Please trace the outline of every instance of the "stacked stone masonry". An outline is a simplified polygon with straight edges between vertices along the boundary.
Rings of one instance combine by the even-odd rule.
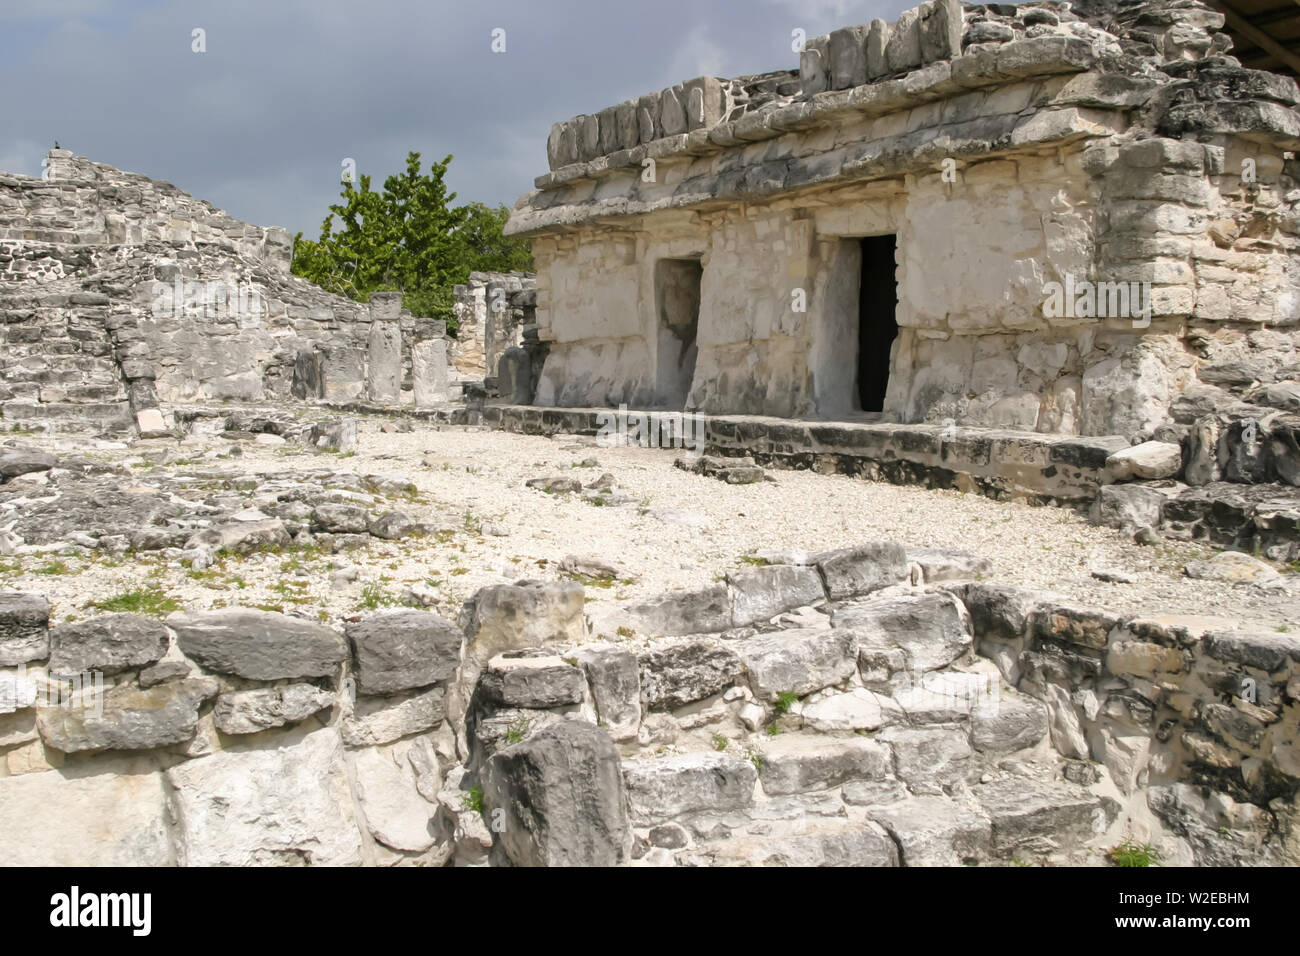
[[[711,586],[585,617],[580,583],[524,581],[481,589],[455,622],[411,608],[379,612],[338,630],[307,620],[242,607],[153,618],[116,613],[48,628],[49,606],[39,594],[0,594],[0,814],[6,861],[42,865],[992,865],[1103,862],[1105,850],[1128,838],[1154,843],[1170,864],[1271,865],[1300,863],[1296,794],[1300,781],[1300,642],[1288,634],[1237,632],[1214,620],[1139,618],[980,580],[989,565],[968,553],[872,543],[822,554],[776,554]]]
[[[455,398],[459,342],[447,339],[445,325],[401,310],[400,295],[376,294],[370,307],[329,293],[289,273],[293,242],[283,229],[257,227],[239,221],[167,183],[124,172],[56,148],[48,153],[44,179],[0,174],[0,413],[5,421],[31,428],[52,424],[157,434],[172,424],[169,406],[194,401],[372,400],[381,404],[432,406]]]
[[[1199,2],[980,5],[934,0],[887,22],[850,27],[807,41],[797,71],[728,80],[706,77],[554,126],[548,147],[551,169],[516,206],[507,231],[534,239],[539,338],[550,345],[535,401],[543,406],[614,406],[841,420],[875,412],[888,422],[970,425],[1052,434],[1191,441],[1209,449],[1211,481],[1231,480],[1232,433],[1245,431],[1253,445],[1293,447],[1300,289],[1298,282],[1300,95],[1292,79],[1244,69],[1229,55],[1222,14]],[[882,405],[867,409],[855,387],[863,237],[894,236],[897,322]],[[697,324],[689,360],[667,329],[664,263],[695,263]],[[1064,310],[1047,308],[1052,282],[1071,300]],[[1119,295],[1140,286],[1126,312]]]

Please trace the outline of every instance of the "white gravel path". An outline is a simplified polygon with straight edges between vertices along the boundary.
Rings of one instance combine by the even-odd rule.
[[[365,550],[315,557],[269,555],[227,560],[203,576],[149,557],[114,563],[101,556],[61,557],[68,574],[35,574],[49,560],[0,558],[0,589],[43,591],[54,602],[56,620],[93,615],[87,605],[134,588],[155,585],[186,607],[269,605],[336,623],[362,612],[363,601],[395,600],[411,584],[426,583],[442,598],[436,609],[453,616],[461,603],[482,586],[525,578],[559,578],[558,561],[570,553],[598,557],[619,567],[634,582],[587,590],[589,602],[620,602],[708,584],[760,549],[788,548],[814,551],[888,538],[909,545],[963,548],[993,560],[989,582],[1059,591],[1081,602],[1143,613],[1225,617],[1235,626],[1267,629],[1300,628],[1300,601],[1292,594],[1188,578],[1181,571],[1186,561],[1211,556],[1211,548],[1171,542],[1143,547],[1111,529],[1095,528],[1069,510],[996,502],[982,497],[791,471],[773,471],[774,482],[737,487],[675,469],[671,451],[630,448],[598,448],[578,442],[471,429],[417,426],[413,433],[380,433],[380,420],[362,419],[360,451],[353,457],[312,453],[295,444],[274,448],[244,442],[242,459],[207,460],[232,444],[219,439],[137,443],[129,449],[97,452],[82,443],[49,448],[118,460],[175,452],[202,465],[254,472],[318,468],[405,475],[420,489],[420,504],[393,503],[418,519],[459,529],[456,533],[394,543],[377,541]],[[626,505],[599,507],[575,495],[552,495],[523,486],[530,477],[567,476],[589,483],[608,471]],[[1133,584],[1103,583],[1088,573],[1092,562],[1137,574]],[[331,585],[328,571],[347,564],[360,567],[356,582]],[[140,471],[140,481],[172,469]],[[594,457],[597,467],[573,467]]]

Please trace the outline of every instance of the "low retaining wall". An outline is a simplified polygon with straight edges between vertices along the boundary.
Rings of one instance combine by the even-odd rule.
[[[0,842],[6,862],[55,865],[356,864],[922,864],[1093,863],[1122,840],[1151,841],[1167,862],[1252,865],[1300,862],[1296,796],[1300,781],[1300,639],[1285,633],[1242,633],[1214,621],[1139,618],[977,580],[986,566],[962,553],[879,543],[815,555],[779,555],[702,589],[588,615],[577,582],[523,582],[480,589],[454,623],[419,609],[379,612],[338,630],[309,620],[238,608],[154,618],[115,614],[48,628],[49,607],[39,595],[0,594]]]

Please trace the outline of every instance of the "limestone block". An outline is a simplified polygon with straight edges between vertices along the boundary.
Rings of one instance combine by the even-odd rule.
[[[196,678],[165,683],[149,689],[140,689],[130,684],[118,685],[101,694],[85,691],[83,699],[37,707],[37,723],[42,737],[48,746],[65,753],[101,750],[144,750],[186,742],[195,735],[201,703],[217,695],[218,683],[211,678]]]
[[[886,46],[886,62],[891,73],[898,73],[919,67],[922,63],[919,11],[915,9],[903,11],[893,25]]]
[[[963,30],[963,14],[961,0],[934,0],[921,8],[921,54],[923,63],[951,59],[960,55]]]
[[[309,684],[292,684],[284,687],[266,688],[226,693],[219,696],[214,707],[213,715],[216,728],[226,735],[252,734],[268,729],[297,723],[334,704],[334,694]]]
[[[867,31],[866,26],[850,26],[830,32],[828,46],[830,66],[830,90],[842,90],[862,85],[867,81],[867,55],[866,51]]]
[[[400,321],[372,319],[369,334],[367,356],[367,393],[370,401],[381,405],[394,405],[399,403],[401,395],[402,367],[402,337]]]
[[[444,404],[450,399],[450,390],[448,369],[447,342],[442,338],[435,338],[415,343],[412,348],[412,375],[415,404],[417,408],[426,408]]]
[[[890,71],[887,55],[887,49],[891,35],[891,25],[883,19],[874,19],[870,24],[866,45],[867,67],[867,76],[869,80],[874,80],[887,75]]]
[[[656,92],[643,96],[637,101],[638,142],[642,144],[647,144],[658,138],[661,134],[660,117],[660,93]]]
[[[737,646],[755,697],[762,701],[775,702],[783,692],[802,696],[843,681],[853,674],[857,665],[857,637],[851,630],[837,629],[804,628],[779,631],[770,636],[750,638]]]
[[[832,625],[847,629],[857,634],[860,658],[890,647],[903,649],[909,668],[923,672],[945,667],[969,651],[973,641],[961,604],[948,592],[935,591],[930,593],[893,595],[842,605],[832,613]]]
[[[178,833],[178,862],[184,866],[357,865],[361,863],[361,839],[343,762],[343,749],[337,731],[324,728],[272,749],[224,751],[178,765],[166,771]]]
[[[9,666],[47,659],[49,652],[48,622],[49,618],[49,603],[42,595],[14,592],[0,592],[0,666]]]
[[[162,777],[152,773],[99,773],[80,776],[59,769],[0,779],[0,858],[9,866],[70,867],[150,867],[175,864],[167,831]]]
[[[801,53],[799,70],[802,95],[807,98],[829,89],[829,36],[821,36],[808,39]]]
[[[825,595],[820,576],[815,568],[780,565],[772,565],[727,574],[727,583],[731,590],[733,626],[740,627],[768,620],[785,611],[824,601]]]
[[[516,866],[609,866],[625,861],[630,846],[623,774],[617,749],[604,731],[584,721],[563,721],[544,729],[521,742],[493,755],[486,763],[483,776],[483,805],[490,811],[504,811],[505,818],[499,841],[506,857]]]
[[[758,773],[751,761],[740,756],[712,752],[624,762],[623,768],[631,820],[635,826],[649,826],[695,811],[725,811],[745,808],[752,804]]]
[[[802,793],[836,787],[850,780],[883,780],[891,774],[892,759],[888,748],[871,739],[828,739],[791,734],[771,738],[762,745],[759,778],[768,796]]]
[[[210,670],[254,680],[333,676],[348,653],[342,634],[322,625],[260,610],[230,608],[203,612],[176,612],[166,619],[186,655]]]
[[[54,674],[73,675],[95,670],[110,674],[129,668],[145,666],[161,659],[167,651],[170,639],[167,628],[158,620],[133,614],[106,614],[83,621],[61,625],[50,632],[51,651],[49,669]]]
[[[428,850],[436,843],[437,835],[433,820],[437,807],[419,793],[414,767],[405,757],[405,747],[400,755],[395,748],[367,748],[356,752],[353,758],[358,800],[370,832],[378,842],[395,850],[411,853],[421,853]]]
[[[452,678],[460,661],[463,633],[455,624],[433,613],[415,610],[393,610],[372,615],[361,622],[348,625],[345,631],[354,656],[358,689],[364,694],[384,694],[425,686]]]
[[[685,82],[683,86],[685,97],[683,104],[686,111],[687,130],[710,129],[722,120],[726,108],[726,95],[720,80],[716,77],[704,76]]]
[[[606,156],[620,148],[620,144],[617,107],[608,107],[597,114],[599,121],[599,143],[600,155]]]
[[[680,85],[664,89],[660,94],[661,100],[660,123],[663,136],[672,136],[687,132],[687,123],[685,93],[684,88]],[[601,139],[603,145],[604,139],[603,132]]]
[[[600,722],[615,742],[635,740],[641,719],[640,688],[640,670],[636,655],[627,650],[611,645],[588,645],[578,651],[577,658],[585,673]]]
[[[646,651],[639,655],[641,675],[641,701],[647,709],[657,710],[674,709],[716,694],[734,685],[743,674],[744,665],[737,653],[729,647],[694,641]]]
[[[430,688],[384,696],[359,697],[340,725],[344,742],[353,747],[382,745],[435,728],[442,722],[446,714],[444,687],[439,685]]]

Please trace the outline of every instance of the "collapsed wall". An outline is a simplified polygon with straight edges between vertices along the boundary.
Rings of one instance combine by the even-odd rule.
[[[48,153],[44,179],[0,174],[0,414],[5,422],[31,427],[60,423],[157,433],[170,423],[159,407],[186,403],[306,400],[428,406],[450,401],[456,389],[448,370],[458,358],[458,342],[447,339],[444,323],[418,317],[401,308],[401,294],[375,293],[370,306],[330,293],[290,273],[293,240],[283,229],[246,224],[172,186],[56,149]]]
[[[716,865],[739,864],[925,865],[1096,864],[1120,842],[1150,843],[1165,864],[1268,865],[1300,863],[1296,795],[1300,780],[1300,642],[1288,634],[1238,632],[1219,620],[1137,617],[979,580],[988,564],[966,553],[875,543],[813,555],[778,554],[709,586],[587,616],[580,583],[525,581],[480,589],[454,623],[419,609],[379,612],[338,630],[305,619],[243,608],[174,613],[162,621],[119,613],[48,627],[49,606],[39,594],[0,594],[0,839],[8,862],[47,865],[484,865]]]
[[[1067,3],[981,5],[935,0],[887,22],[845,28],[808,41],[795,70],[735,79],[703,77],[553,126],[547,148],[551,168],[518,203],[506,231],[531,237],[538,268],[537,321],[550,350],[536,400],[541,405],[658,407],[779,416],[838,418],[879,411],[886,421],[970,424],[1028,431],[1142,439],[1212,428],[1211,445],[1226,430],[1295,410],[1300,299],[1295,151],[1300,142],[1299,91],[1289,78],[1244,69],[1229,55],[1222,14],[1201,3],[1094,3],[1075,13]],[[865,255],[897,281],[896,336],[870,339],[867,318],[890,293],[863,299]],[[667,269],[693,269],[695,294],[683,331]],[[893,256],[864,242],[892,236]]]

